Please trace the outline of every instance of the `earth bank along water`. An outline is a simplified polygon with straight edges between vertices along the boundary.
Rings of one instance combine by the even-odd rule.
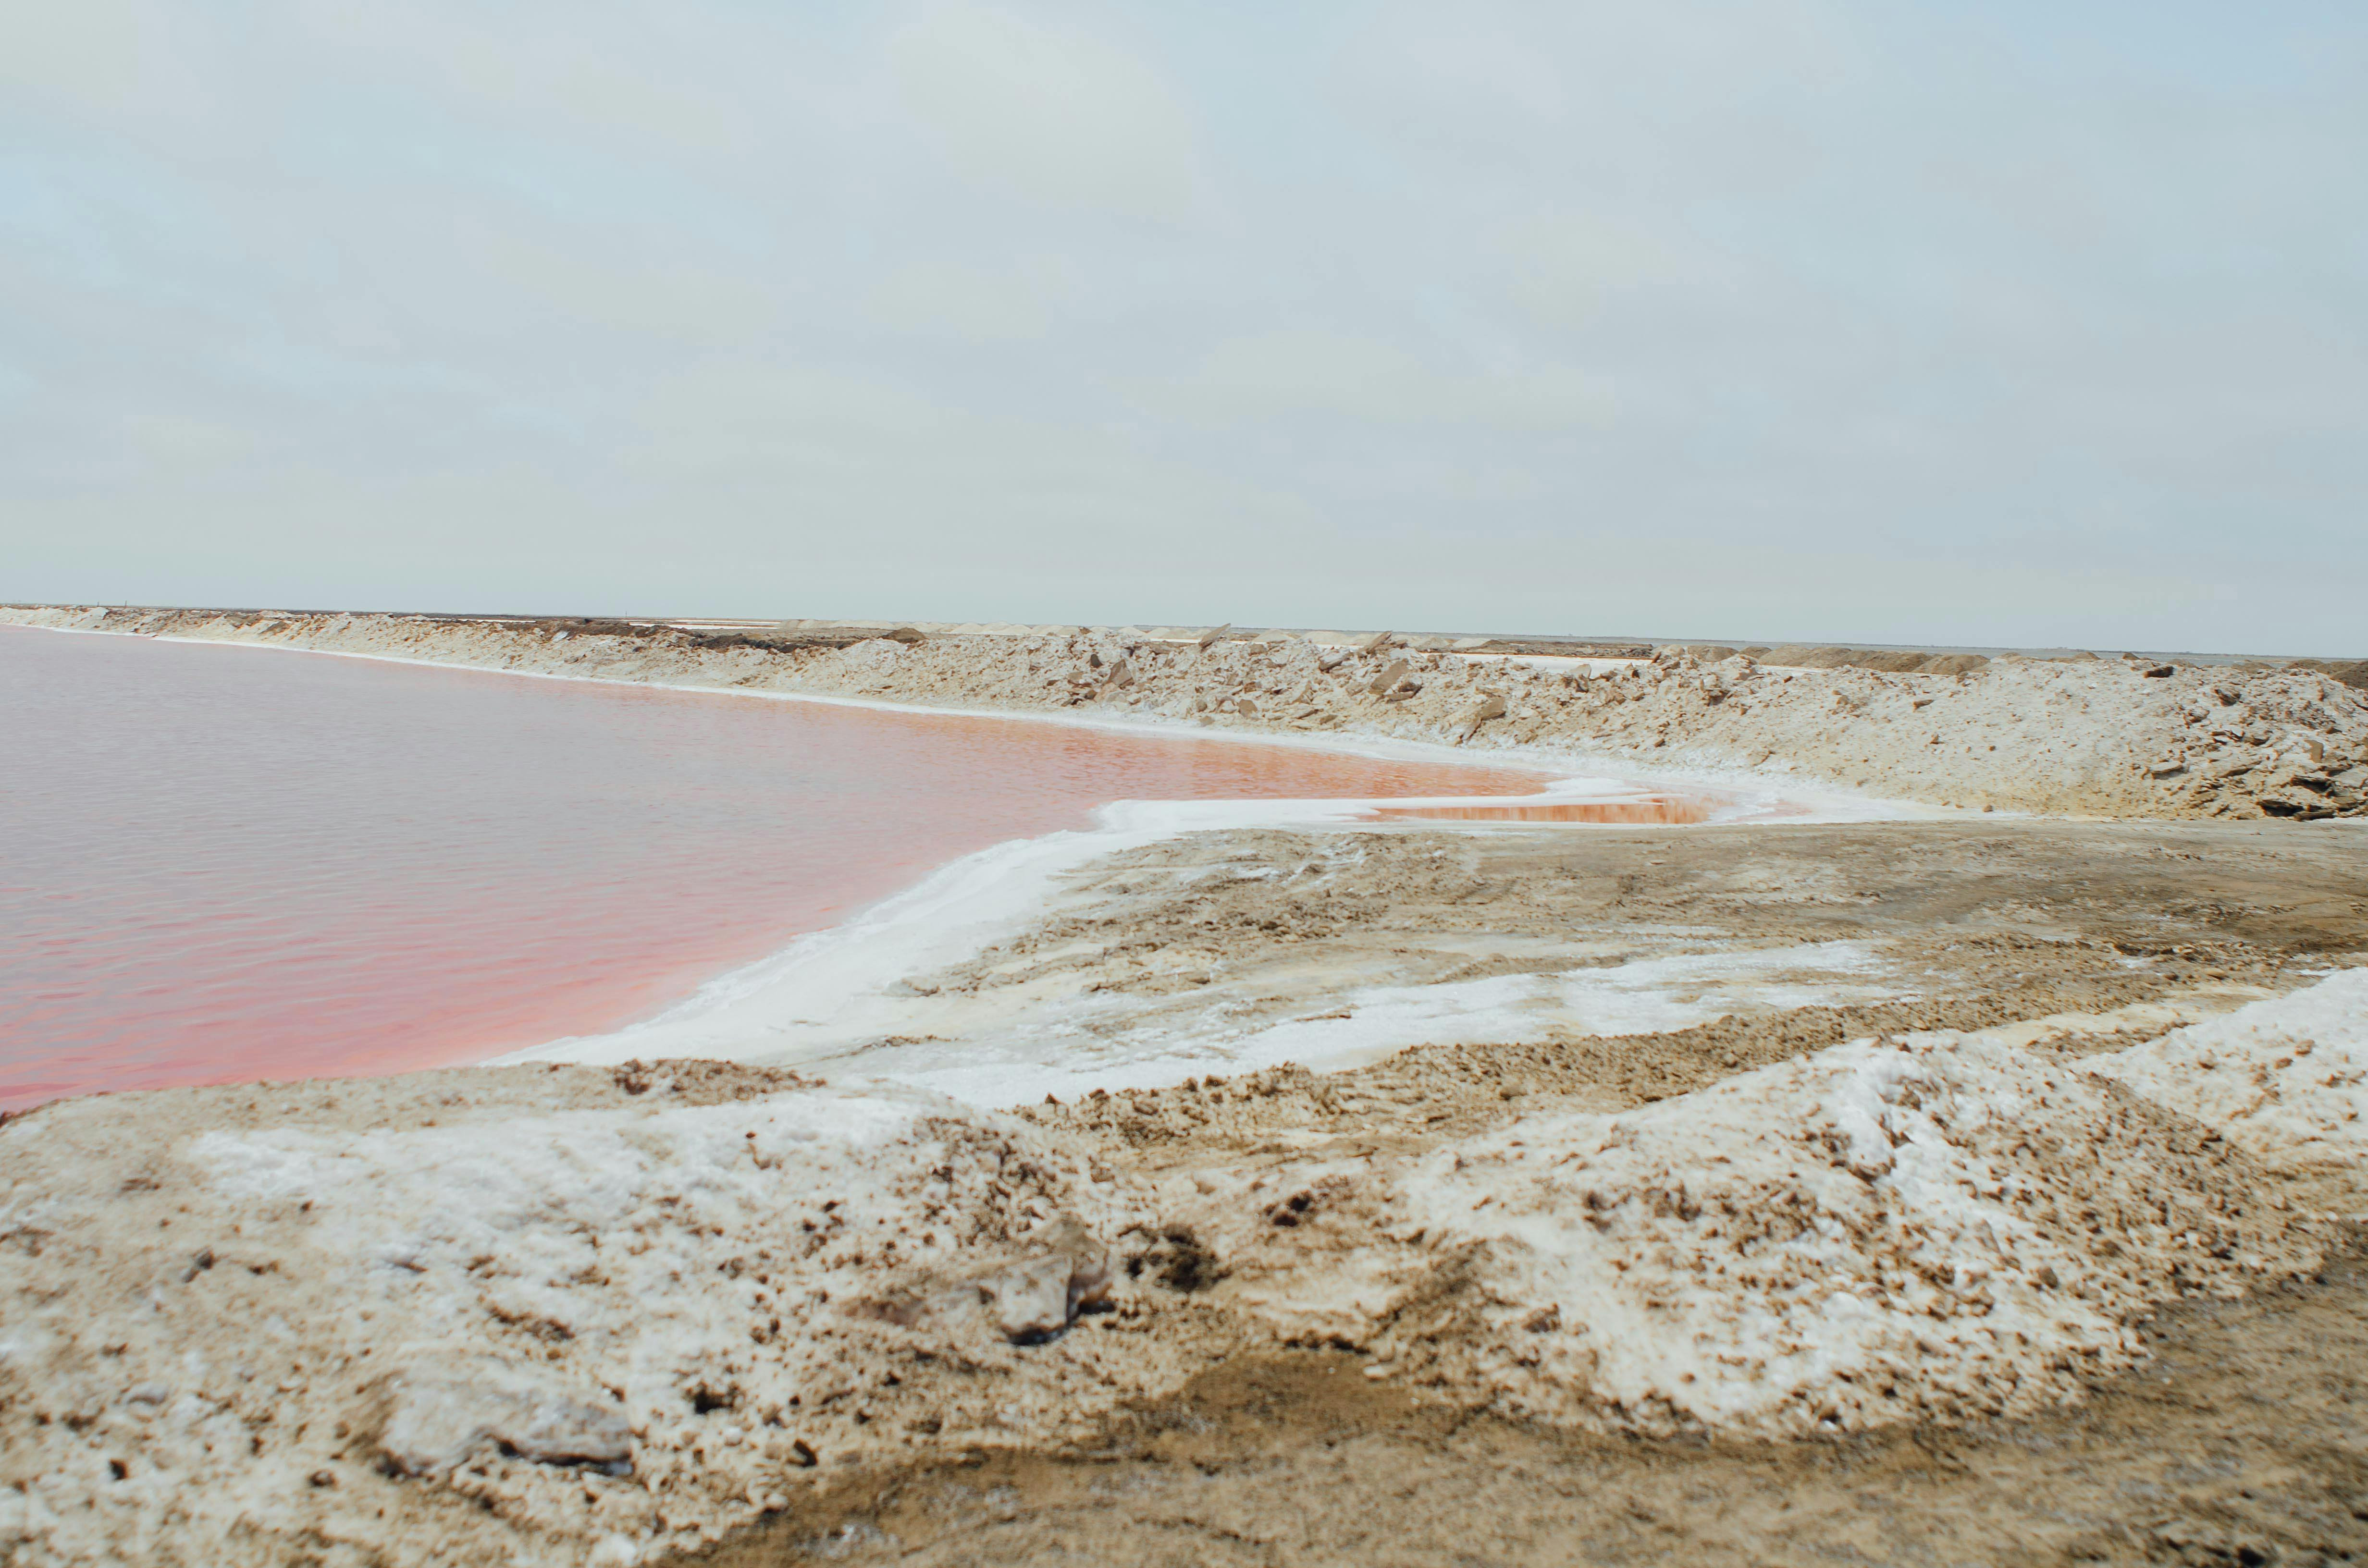
[[[1164,640],[1129,627],[1022,635],[914,632],[854,641],[803,629],[718,633],[666,624],[51,607],[0,611],[25,624],[250,642],[558,674],[1008,710],[1073,710],[1251,732],[1335,733],[1531,751],[1542,748],[1687,767],[1749,770],[1938,804],[2106,817],[2272,817],[2308,820],[2368,812],[2368,712],[2358,667],[2254,666],[2117,658],[1912,658],[1916,671],[1765,664],[1740,653],[1712,660],[1674,645],[1634,659],[1556,659],[1417,646],[1383,636],[1332,645],[1299,636]]]

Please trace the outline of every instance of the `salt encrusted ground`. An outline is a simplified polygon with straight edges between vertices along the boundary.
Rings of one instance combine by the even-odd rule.
[[[827,1086],[767,1069],[518,1067],[275,1088],[182,1091],[65,1103],[0,1126],[8,1312],[0,1359],[9,1529],[23,1562],[549,1561],[660,1556],[839,1497],[847,1484],[977,1453],[1090,1453],[1182,1389],[1262,1355],[1351,1355],[1357,1378],[1417,1402],[1568,1431],[1799,1435],[1950,1425],[2043,1413],[2134,1362],[2153,1305],[2308,1276],[2362,1199],[2356,1141],[2368,971],[2315,971],[2311,955],[2368,936],[2368,873],[2345,828],[1982,824],[1599,833],[1394,831],[1350,856],[1328,835],[1245,832],[1126,854],[1084,880],[1101,891],[987,961],[916,979],[933,986],[1108,986],[1150,940],[1181,977],[1229,971],[1247,997],[1333,965],[1349,988],[1384,953],[1411,985],[1496,968],[1486,943],[1688,927],[1698,944],[1850,942],[1882,953],[1916,994],[1839,1008],[1759,1006],[1711,1026],[1606,1041],[1565,1028],[1526,1045],[1433,1044],[1327,1078],[1289,1069],[994,1113],[894,1085],[896,1046],[833,1065]],[[1332,873],[1207,885],[1145,870],[1253,858]],[[2203,1055],[2240,1095],[2189,1105],[2161,1067]]]
[[[1066,635],[962,633],[824,647],[791,631],[771,638],[613,622],[496,622],[386,616],[17,608],[0,617],[23,623],[301,647],[545,674],[1012,710],[1064,711],[1258,733],[1340,733],[1601,757],[1807,781],[1945,805],[2114,817],[2358,815],[2368,809],[2368,701],[2319,670],[2111,660],[1951,659],[1952,674],[1776,666],[1737,655],[1710,663],[1673,647],[1645,660],[1520,659],[1384,642],[1369,650],[1285,636],[1198,645],[1124,629],[1081,629]]]
[[[177,1091],[59,1104],[5,1129],[12,1309],[0,1351],[11,1481],[0,1526],[20,1562],[372,1561],[626,1562],[724,1534],[833,1472],[954,1449],[1089,1446],[1102,1422],[1245,1353],[1292,1345],[1349,1347],[1429,1402],[1586,1428],[1801,1435],[2040,1412],[2137,1358],[2135,1328],[2164,1300],[2235,1293],[2317,1268],[2332,1238],[2325,1209],[2361,1210],[2368,971],[2353,971],[2135,1049],[2074,1062],[1953,1032],[1848,1043],[1618,1114],[1543,1109],[1486,1132],[1280,1141],[1271,1102],[1306,1086],[1288,1074],[1192,1087],[1181,1104],[1200,1146],[1133,1158],[1121,1126],[1099,1138],[881,1088],[858,1096],[745,1070],[521,1068],[253,1091]],[[2304,1053],[2314,1066],[2310,1207],[2294,1202],[2292,1131],[2236,1106],[2190,1120],[2121,1087],[2152,1063],[2203,1049],[2241,1080]]]
[[[908,1485],[971,1462],[1019,1477],[987,1514],[1019,1519],[1059,1477],[1008,1465],[1174,1457],[1212,1475],[1246,1456],[1191,1449],[1193,1392],[1269,1376],[1294,1401],[1337,1374],[1385,1402],[1404,1432],[1444,1419],[1556,1453],[1595,1433],[1649,1457],[1759,1442],[1762,1472],[1812,1476],[1834,1443],[1960,1431],[1975,1472],[1994,1423],[2046,1421],[2152,1369],[2149,1324],[2169,1304],[2255,1299],[2344,1266],[2344,1223],[2368,1210],[2368,858],[2355,824],[2260,821],[2343,809],[2357,704],[2309,672],[1991,671],[1883,678],[1869,699],[1948,721],[2011,742],[2021,702],[2054,695],[2059,748],[2007,771],[2019,805],[2251,813],[2250,823],[2111,824],[1972,820],[1597,833],[1241,831],[1134,848],[1084,869],[1035,926],[905,979],[954,1039],[891,1039],[819,1067],[543,1065],[69,1101],[0,1126],[0,1560],[15,1562],[627,1562],[715,1546],[748,1560],[903,1553]],[[998,1111],[921,1087],[1012,994],[1132,997],[1124,1028],[1198,1029],[1220,1011],[1257,1031],[1354,1022],[1383,981],[1418,995],[1500,983],[1564,987],[1485,1040],[1453,1031],[1349,1072],[1225,1071]],[[1695,760],[1718,759],[1737,694],[1834,753],[1882,751],[1887,788],[1957,778],[1835,706],[1867,672],[1736,675],[1714,703],[1676,657],[1630,676],[1634,698],[1523,685],[1471,743],[1521,717],[1589,716],[1588,745],[1628,744],[1603,714],[1657,713]],[[1848,999],[1719,993],[1719,1021],[1604,1039],[1576,1001],[1587,976],[1696,957],[1837,951],[1873,984]],[[2317,772],[2251,794],[2114,771],[2175,722],[2207,673],[2248,713],[2311,713]],[[2286,1541],[2236,1499],[2200,1527],[2131,1514],[2130,1560],[2368,1551],[2368,1524],[2337,1507]],[[715,679],[709,659],[758,658],[780,680],[872,669],[920,683],[940,642],[806,653],[643,647],[637,672],[599,653],[574,673]],[[1326,1560],[1266,1550],[1285,1502],[1175,1538],[1148,1516],[1087,1544],[1095,1562]],[[1111,645],[1156,704],[1329,656],[1302,648],[1167,652]],[[2265,1486],[2368,1477],[2368,1426],[2337,1423]],[[1839,1517],[1811,1555],[1932,1554]],[[521,658],[521,631],[450,633],[421,655]],[[399,623],[352,620],[224,634],[369,642]],[[1410,699],[1341,722],[1454,738]],[[1496,1526],[1475,1494],[1425,1505],[1482,1541]],[[1097,668],[1087,639],[1038,645],[1053,675]],[[1259,1461],[1316,1485],[1328,1461],[1311,1447]],[[2283,1351],[2289,1362],[2349,1354],[2326,1332]],[[2001,1548],[1970,1518],[1951,1554]],[[2112,1559],[2122,1538],[2081,1537],[2063,1551]],[[1418,672],[1442,707],[1463,673]],[[2220,1474],[2204,1447],[2171,1465]],[[1535,1540],[1508,1560],[1569,1560]]]

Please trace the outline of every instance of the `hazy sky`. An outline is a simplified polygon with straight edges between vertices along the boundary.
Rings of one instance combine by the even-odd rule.
[[[0,7],[0,599],[1314,625],[2368,653],[2368,6],[2331,4],[1569,0],[1523,5],[829,5],[67,0]]]

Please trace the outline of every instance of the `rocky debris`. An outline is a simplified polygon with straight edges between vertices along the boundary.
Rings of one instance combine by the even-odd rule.
[[[1113,1278],[1109,1253],[1074,1216],[1063,1216],[1035,1239],[1044,1249],[950,1284],[908,1289],[892,1298],[861,1304],[858,1313],[913,1328],[935,1323],[959,1333],[963,1325],[980,1315],[1004,1341],[1016,1346],[1037,1345],[1062,1333],[1084,1314],[1107,1308]]]
[[[998,1331],[1007,1341],[1016,1345],[1037,1344],[1066,1329],[1083,1312],[1107,1306],[1112,1277],[1106,1254],[1097,1249],[1090,1258],[1058,1251],[1041,1255],[981,1278],[976,1284]]]
[[[1072,1319],[1070,1284],[1076,1270],[1068,1259],[1053,1255],[1018,1264],[978,1281],[978,1290],[999,1333],[1012,1344],[1034,1344],[1064,1330]]]
[[[861,690],[876,689],[892,677],[907,645],[886,638],[874,638],[849,644],[833,654],[833,669]]]
[[[1478,700],[1466,710],[1457,722],[1455,738],[1456,744],[1463,744],[1469,741],[1484,723],[1505,716],[1508,710],[1503,694],[1484,691]]]
[[[383,1384],[386,1407],[377,1444],[387,1463],[403,1473],[417,1477],[447,1474],[491,1443],[503,1451],[541,1463],[628,1464],[632,1453],[632,1431],[615,1406],[597,1403],[524,1366],[491,1358],[463,1356],[446,1359],[422,1360],[390,1376]]]

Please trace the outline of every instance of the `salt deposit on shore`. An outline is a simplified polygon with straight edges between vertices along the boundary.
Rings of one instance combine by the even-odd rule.
[[[715,982],[656,1016],[605,1035],[559,1039],[504,1055],[502,1062],[695,1058],[786,1067],[860,1061],[861,1069],[989,1108],[1100,1087],[1156,1086],[1216,1070],[1233,1073],[1295,1062],[1319,1070],[1371,1059],[1402,1046],[1451,1038],[1526,1039],[1554,1028],[1618,1035],[1722,1017],[1739,999],[1776,1003],[1867,999],[1893,994],[1870,951],[1851,942],[1734,952],[1685,940],[1600,942],[1573,959],[1597,960],[1569,972],[1502,975],[1450,984],[1390,985],[1387,970],[1360,975],[1309,970],[1296,978],[1294,1009],[1279,1015],[1237,986],[1199,979],[1182,1005],[1151,968],[1119,982],[957,983],[952,972],[995,963],[1009,940],[1025,940],[1046,922],[1110,913],[1099,884],[1108,861],[1197,836],[1351,828],[1364,812],[1361,801],[1125,802],[1104,811],[1098,829],[1007,844],[958,861],[850,920]],[[1152,892],[1212,897],[1221,883],[1254,894],[1326,875],[1332,857],[1279,868],[1255,857],[1246,865],[1164,866]],[[1372,864],[1380,833],[1339,834],[1352,863]],[[1746,801],[1710,814],[1751,823],[1762,815]],[[1850,820],[1848,812],[1800,811],[1783,821]],[[1519,799],[1618,798],[1611,790]]]
[[[2368,970],[2351,970],[2271,1006],[2255,1007],[2176,1031],[2106,1060],[2099,1068],[2157,1104],[2216,1129],[2264,1165],[2288,1175],[2318,1178],[2339,1192],[2368,1187],[2368,1172],[2362,1169],[2362,1150],[2367,1149],[2368,1074]]]
[[[2324,817],[2368,812],[2368,701],[2331,675],[2314,670],[2108,659],[1952,659],[1911,672],[1759,664],[1740,654],[1708,662],[1675,647],[1643,660],[1520,659],[1429,647],[1328,645],[1299,636],[1166,642],[1132,629],[1080,629],[1069,633],[908,632],[831,647],[805,629],[716,633],[664,625],[63,608],[0,609],[20,624],[237,642],[596,678],[1020,711],[1070,712],[1254,733],[1329,733],[1772,775],[1933,803],[2104,817]]]
[[[1190,1086],[1206,1138],[1157,1152],[876,1087],[859,1096],[780,1075],[699,1066],[483,1070],[366,1083],[156,1093],[59,1104],[0,1128],[12,1307],[0,1351],[9,1437],[0,1534],[21,1562],[282,1562],[299,1540],[359,1561],[632,1562],[717,1536],[849,1465],[892,1465],[932,1450],[1086,1442],[1101,1415],[1258,1346],[1346,1344],[1433,1400],[1611,1429],[1805,1432],[2036,1410],[2135,1356],[2131,1326],[2172,1295],[2232,1291],[2315,1267],[2330,1237],[2320,1213],[2294,1204],[2275,1165],[2291,1145],[2241,1104],[2196,1101],[2193,1120],[2144,1096],[2152,1063],[2208,1054],[2237,1082],[2281,1072],[2306,1034],[2328,1066],[2368,1059],[2368,973],[2353,971],[2119,1054],[2075,1064],[1948,1033],[1851,1042],[1628,1113],[1538,1111],[1485,1133],[1314,1143],[1264,1156],[1221,1127],[1257,1119],[1291,1074]],[[2368,1207],[2361,1123],[2334,1113],[2312,1121],[2314,1165],[2341,1172],[2340,1211]],[[2314,1092],[2357,1110],[2357,1074],[2340,1068]]]
[[[2230,1298],[2317,1271],[2368,1207],[2368,887],[2355,827],[2268,821],[2358,813],[2368,713],[2320,673],[2004,661],[1939,674],[1656,660],[1514,666],[1439,650],[979,633],[779,648],[665,629],[96,612],[18,619],[600,678],[1437,744],[1533,759],[1588,753],[2029,811],[2242,820],[2088,825],[1928,812],[1882,824],[1570,831],[1258,823],[1109,840],[1033,913],[995,906],[899,946],[856,927],[864,1039],[808,1074],[707,1061],[554,1064],[84,1098],[0,1121],[0,1558],[17,1563],[620,1563],[663,1560],[855,1487],[978,1454],[1088,1455],[1197,1379],[1263,1356],[1354,1357],[1349,1380],[1477,1423],[1507,1417],[1534,1432],[1781,1440],[2033,1417],[2139,1364],[2149,1315],[2179,1298]],[[1182,1052],[1144,1082],[1090,1064],[1002,1102],[974,1050],[1056,1023],[1114,1051],[1170,1038]],[[1343,1062],[1412,1048],[1326,1077],[1299,1064],[1344,1039]]]

